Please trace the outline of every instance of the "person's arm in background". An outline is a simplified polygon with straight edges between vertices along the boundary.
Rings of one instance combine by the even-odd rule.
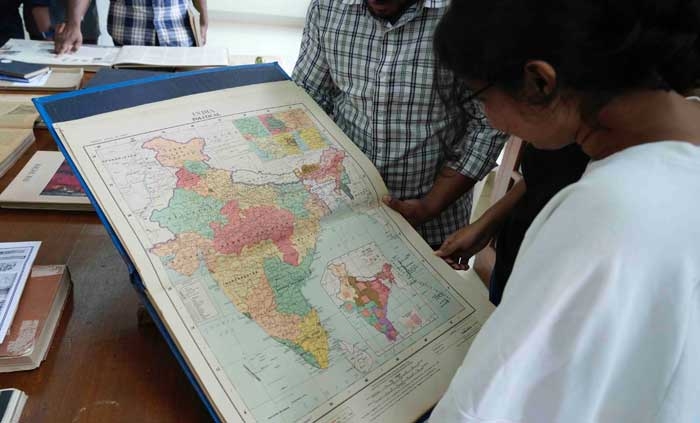
[[[517,203],[525,194],[527,188],[524,180],[520,180],[499,200],[488,209],[479,219],[457,231],[448,237],[440,248],[435,254],[440,257],[444,258],[447,263],[457,270],[468,270],[467,261],[474,255],[483,249],[496,234]]]
[[[404,216],[411,224],[415,226],[435,218],[461,196],[471,190],[477,181],[481,180],[495,167],[497,159],[508,136],[490,127],[485,119],[471,119],[466,133],[457,149],[457,160],[448,161],[438,174],[432,188],[423,198],[403,200],[385,197],[383,202]]]
[[[51,32],[51,18],[49,10],[49,0],[32,0],[31,5],[31,13],[36,25],[38,31],[43,35],[45,39],[49,40],[53,39],[53,35]]]
[[[298,59],[292,75],[293,81],[307,92],[324,110],[327,114],[332,115],[333,111],[333,97],[338,93],[338,89],[332,79],[322,46],[320,31],[318,26],[319,16],[319,5],[318,0],[313,0],[309,6]]]
[[[54,49],[57,54],[61,54],[78,51],[82,44],[81,22],[92,0],[68,0],[67,5],[67,22],[57,26],[54,38],[55,42]]]
[[[208,27],[208,15],[207,0],[193,0],[194,7],[196,8],[200,15],[199,20],[200,18],[200,26],[201,34],[202,46],[206,44],[206,39]]]

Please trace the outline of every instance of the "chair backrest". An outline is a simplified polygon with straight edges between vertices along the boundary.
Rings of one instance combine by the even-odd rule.
[[[523,177],[519,171],[521,158],[524,147],[526,143],[518,137],[511,136],[505,145],[504,154],[500,165],[497,170],[489,206],[491,206],[504,196],[509,189],[518,181]],[[492,240],[486,247],[475,256],[474,266],[474,270],[479,276],[484,284],[488,286],[495,262],[495,254],[494,241]]]

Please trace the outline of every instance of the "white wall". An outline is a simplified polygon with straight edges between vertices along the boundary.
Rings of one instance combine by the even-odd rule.
[[[208,0],[208,7],[210,11],[231,12],[240,15],[260,15],[264,16],[303,19],[309,4],[311,0]]]

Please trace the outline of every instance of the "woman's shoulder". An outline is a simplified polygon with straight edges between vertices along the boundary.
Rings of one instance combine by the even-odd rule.
[[[700,192],[700,147],[680,142],[660,142],[630,148],[600,161],[591,163],[580,180],[564,189],[549,202],[534,221],[526,238],[533,238],[539,233],[586,240],[596,243],[601,239],[619,247],[626,245],[633,248],[641,243],[657,244],[694,236],[700,238],[700,195],[693,194]]]

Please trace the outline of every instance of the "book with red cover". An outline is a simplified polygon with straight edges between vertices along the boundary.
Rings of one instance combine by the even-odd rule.
[[[0,346],[0,373],[24,370],[30,370],[38,367],[45,358],[71,288],[71,280],[66,266],[60,265],[34,266],[30,277],[27,282],[10,330],[4,341]]]
[[[78,180],[71,170],[63,155],[57,151],[37,151],[30,160],[0,195],[0,207],[8,208],[58,210],[93,211],[92,207]]]

